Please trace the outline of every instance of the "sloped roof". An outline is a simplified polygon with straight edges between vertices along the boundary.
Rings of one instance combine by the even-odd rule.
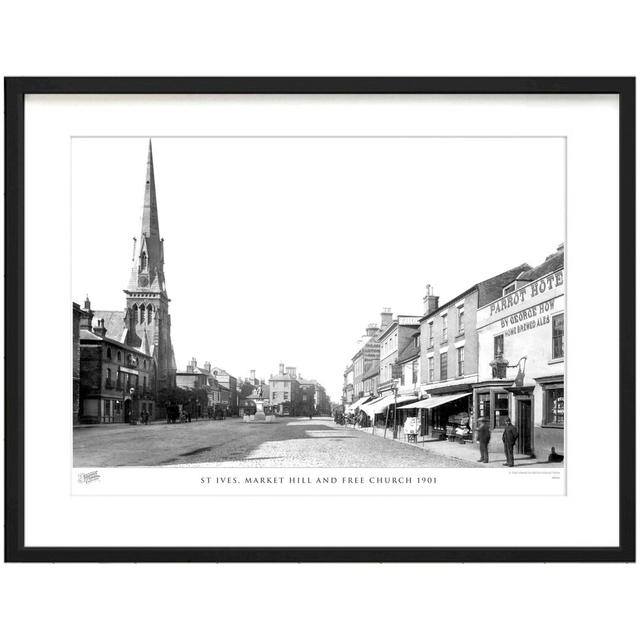
[[[400,353],[397,358],[397,363],[401,363],[409,361],[414,359],[420,355],[420,347],[415,345],[413,340],[411,340]]]
[[[522,273],[518,278],[518,280],[522,280],[533,281],[545,275],[546,274],[554,272],[564,267],[564,248],[562,245],[559,250],[547,257],[543,263]]]
[[[118,347],[124,350],[128,350],[144,356],[149,357],[149,355],[142,350],[134,346],[128,345],[111,337],[107,334],[104,338],[99,335],[85,329],[80,329],[79,336],[80,341],[84,340],[88,341],[89,340],[99,342],[104,342]]]
[[[497,299],[502,297],[504,287],[521,276],[522,273],[531,269],[530,265],[524,263],[511,269],[479,283],[475,285],[478,291],[478,307],[484,306]]]
[[[92,312],[94,313],[92,324],[94,328],[98,326],[98,320],[103,318],[105,328],[107,331],[107,336],[113,339],[121,342],[125,342],[126,336],[125,315],[125,311],[103,310],[96,310]]]

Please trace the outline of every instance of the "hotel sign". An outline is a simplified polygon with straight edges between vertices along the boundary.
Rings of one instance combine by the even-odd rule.
[[[563,286],[564,282],[564,269],[551,274],[547,275],[532,283],[523,287],[504,297],[490,304],[490,316],[500,313],[508,309],[522,304],[528,301],[534,301],[535,297]]]

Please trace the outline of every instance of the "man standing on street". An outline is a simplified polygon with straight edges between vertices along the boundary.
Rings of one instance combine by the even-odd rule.
[[[485,418],[480,418],[477,433],[477,437],[479,445],[481,458],[477,462],[489,463],[488,450],[488,446],[491,435],[489,421]]]
[[[514,446],[518,438],[518,430],[507,417],[502,439],[503,439],[506,461],[503,465],[504,466],[514,467],[514,457],[513,452]]]

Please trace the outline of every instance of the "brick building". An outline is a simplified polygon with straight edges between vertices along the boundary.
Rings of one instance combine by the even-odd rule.
[[[143,351],[109,336],[104,319],[94,316],[88,298],[80,316],[79,329],[80,369],[79,402],[79,422],[86,424],[95,424],[139,421],[141,414],[146,411],[152,418],[155,413],[154,389],[154,360]]]
[[[420,362],[421,380],[420,395],[432,399],[422,407],[421,416],[423,432],[445,433],[448,425],[470,424],[473,404],[472,397],[474,384],[478,382],[478,358],[477,309],[502,296],[503,288],[530,266],[523,264],[472,286],[442,305],[438,305],[438,297],[433,295],[431,287],[427,285],[427,291],[424,298],[425,314],[420,320],[421,357]]]

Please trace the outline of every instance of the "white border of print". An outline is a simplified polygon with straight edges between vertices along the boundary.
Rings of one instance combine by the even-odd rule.
[[[25,225],[26,237],[25,294],[25,545],[30,546],[363,546],[387,545],[410,546],[605,546],[618,545],[618,431],[607,433],[604,456],[598,399],[594,395],[591,350],[580,346],[591,343],[590,308],[597,296],[607,296],[607,334],[612,360],[607,362],[607,388],[617,388],[618,310],[617,263],[618,239],[618,98],[610,96],[527,96],[289,96],[150,96],[28,96],[25,109]],[[437,497],[425,496],[277,497],[73,497],[69,493],[71,375],[47,376],[47,384],[42,384],[43,362],[65,363],[70,371],[70,276],[69,137],[75,135],[551,135],[568,137],[568,216],[567,267],[571,289],[567,318],[568,386],[573,434],[568,434],[571,455],[567,497]],[[608,261],[593,261],[593,248],[606,245]],[[618,424],[617,406],[607,406],[607,422]],[[47,334],[56,340],[42,341],[42,309],[46,309]]]

